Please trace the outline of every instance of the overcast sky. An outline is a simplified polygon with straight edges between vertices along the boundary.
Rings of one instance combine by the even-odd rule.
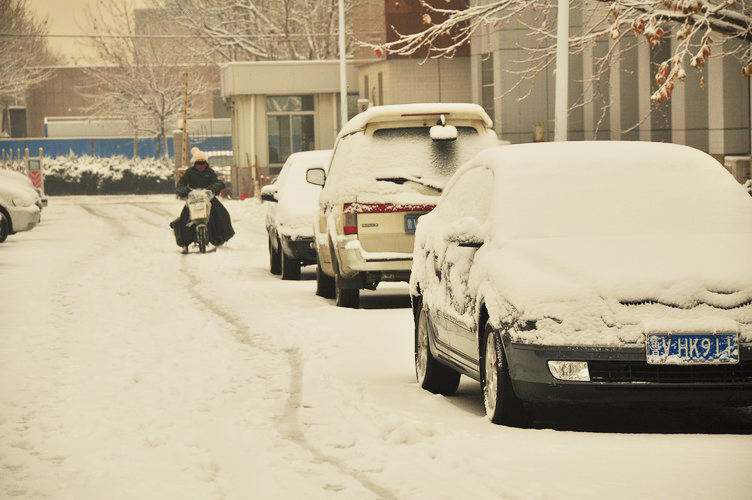
[[[97,0],[27,0],[27,6],[41,18],[48,17],[50,25],[49,34],[54,35],[79,35],[84,33],[77,24],[83,24],[86,6],[91,2]],[[80,39],[70,38],[50,38],[50,44],[54,47],[58,48],[63,55],[69,57],[74,57],[81,52],[75,44]],[[143,6],[144,0],[136,0],[136,6]]]

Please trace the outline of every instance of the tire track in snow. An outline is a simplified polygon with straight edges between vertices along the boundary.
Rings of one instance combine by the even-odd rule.
[[[394,493],[376,484],[363,475],[351,469],[341,460],[328,456],[307,440],[302,426],[300,422],[299,411],[302,406],[303,382],[303,359],[298,347],[276,348],[272,346],[266,346],[254,340],[261,338],[258,334],[252,334],[238,317],[222,309],[218,304],[197,292],[201,282],[187,269],[187,260],[184,259],[182,271],[188,279],[191,285],[191,292],[196,300],[204,306],[206,310],[219,317],[232,327],[234,337],[239,341],[249,346],[271,354],[277,355],[281,354],[285,356],[290,369],[290,388],[284,414],[280,416],[280,421],[278,426],[283,437],[308,451],[314,458],[316,462],[323,462],[331,464],[342,474],[354,479],[367,489],[379,497],[385,499],[397,498]]]
[[[300,410],[303,398],[303,359],[298,347],[277,347],[266,345],[258,341],[263,338],[258,334],[251,332],[241,319],[227,311],[214,301],[200,294],[201,281],[188,269],[188,259],[183,259],[180,271],[186,278],[190,285],[189,289],[194,299],[202,305],[206,311],[218,317],[232,328],[232,335],[238,341],[251,347],[276,356],[283,355],[290,369],[290,386],[284,413],[279,418],[278,427],[283,438],[308,451],[313,457],[312,463],[328,463],[343,475],[353,479],[380,498],[387,499],[397,498],[394,493],[376,484],[364,475],[347,466],[344,461],[328,456],[307,440],[300,419]],[[83,207],[92,214],[115,222],[123,233],[137,235],[136,231],[129,231],[119,218],[106,215],[89,206]],[[148,209],[140,203],[126,204],[158,215],[172,215],[164,209]],[[159,224],[154,221],[130,212],[139,221],[154,227],[163,228],[163,224]]]

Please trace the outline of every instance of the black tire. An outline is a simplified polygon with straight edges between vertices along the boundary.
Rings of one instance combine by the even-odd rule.
[[[271,235],[269,235],[268,242],[269,246],[270,262],[270,270],[271,274],[276,275],[281,274],[281,265],[279,247],[279,245],[275,251]]]
[[[281,267],[281,276],[282,280],[300,280],[301,272],[301,264],[299,261],[289,258],[280,247]]]
[[[429,334],[429,326],[425,310],[418,304],[415,320],[415,368],[417,381],[423,389],[435,394],[441,394],[447,396],[453,394],[457,391],[460,380],[460,374],[451,368],[440,363],[434,358],[430,351]]]
[[[316,295],[329,299],[335,298],[336,294],[335,289],[335,279],[325,274],[321,268],[320,261],[317,254],[316,282],[317,281]]]
[[[208,229],[205,225],[201,224],[196,227],[196,240],[198,244],[200,253],[205,253],[206,251],[208,240]]]
[[[354,308],[355,309],[359,308],[359,301],[360,289],[347,289],[343,287],[342,278],[337,269],[335,276],[335,302],[338,307]]]
[[[9,234],[10,230],[9,224],[4,214],[0,211],[0,243],[4,242]]]
[[[526,409],[521,401],[514,392],[509,374],[507,362],[499,332],[486,324],[484,331],[483,355],[481,361],[481,383],[485,410],[488,418],[495,424],[518,427],[530,427],[533,417],[532,412]]]

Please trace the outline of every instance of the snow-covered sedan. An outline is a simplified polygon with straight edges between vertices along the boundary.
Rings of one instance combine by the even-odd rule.
[[[525,425],[537,403],[569,402],[610,403],[752,404],[752,198],[715,159],[695,149],[671,144],[628,142],[566,142],[507,146],[482,152],[453,177],[434,211],[419,220],[411,279],[415,324],[415,357],[417,378],[422,387],[435,393],[452,394],[462,373],[480,381],[487,414],[494,423]]]
[[[30,230],[40,222],[42,205],[40,196],[33,188],[29,188],[6,174],[0,175],[0,212],[5,220],[0,224],[0,242],[4,241],[8,235],[23,231]]]
[[[306,182],[306,173],[309,168],[319,168],[327,172],[332,153],[330,149],[294,153],[288,158],[275,182],[262,188],[261,195],[266,204],[266,225],[269,241],[270,269],[273,274],[281,274],[282,280],[295,280],[300,279],[301,266],[315,264],[316,260],[313,229],[313,222],[317,212],[318,200],[321,188]]]
[[[337,306],[358,308],[360,289],[375,289],[381,281],[409,281],[416,219],[433,209],[445,184],[457,169],[481,150],[499,144],[490,119],[479,105],[458,103],[424,103],[372,107],[351,119],[338,134],[328,177],[319,169],[309,169],[309,181],[324,186],[319,199],[319,212],[315,220],[316,248],[319,262],[317,270],[317,295],[335,299]]]

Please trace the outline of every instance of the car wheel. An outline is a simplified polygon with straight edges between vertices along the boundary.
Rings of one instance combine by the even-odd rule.
[[[299,280],[301,275],[301,264],[299,261],[289,258],[280,247],[279,252],[281,260],[281,276],[282,280]]]
[[[338,307],[344,307],[357,309],[359,306],[359,299],[360,289],[347,289],[343,288],[343,279],[340,274],[338,269],[335,269],[335,302]]]
[[[335,282],[333,278],[325,274],[321,268],[320,261],[317,254],[316,282],[317,281],[316,295],[329,299],[335,298]]]
[[[459,385],[460,375],[457,371],[439,363],[433,356],[430,351],[428,318],[426,311],[420,306],[415,323],[415,367],[417,380],[422,388],[436,394],[441,394],[447,396],[455,393]]]
[[[485,346],[482,364],[481,382],[486,415],[493,423],[518,427],[528,427],[532,421],[532,412],[526,409],[521,401],[514,392],[509,374],[508,367],[504,353],[500,336],[497,331],[487,324],[484,330],[485,336]]]
[[[269,244],[270,266],[270,272],[275,275],[281,274],[281,267],[279,245],[275,251],[271,235],[269,235]]]
[[[9,225],[7,220],[3,213],[0,213],[0,243],[4,242],[6,239],[9,233]]]

